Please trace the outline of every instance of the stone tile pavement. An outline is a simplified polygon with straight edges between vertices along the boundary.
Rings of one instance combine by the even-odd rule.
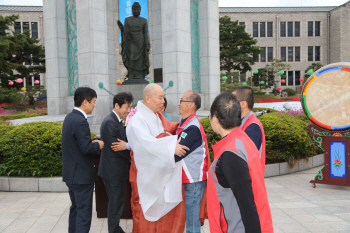
[[[284,232],[350,232],[350,188],[327,185],[319,185],[314,189],[309,182],[316,174],[321,167],[287,175],[267,178],[265,179],[273,220],[275,233]],[[67,232],[69,208],[70,202],[68,193],[19,192],[0,192],[0,232],[7,233],[27,232],[44,233],[53,232],[51,233]],[[94,210],[91,230],[90,233],[108,233],[106,219],[98,219]],[[122,220],[121,225],[126,232],[132,232],[132,220]],[[207,221],[202,229],[202,233],[209,233],[209,226]]]

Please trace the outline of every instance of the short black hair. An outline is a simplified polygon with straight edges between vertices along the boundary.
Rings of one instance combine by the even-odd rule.
[[[194,102],[196,107],[196,112],[201,106],[201,98],[199,94],[197,93],[199,92],[193,91],[188,91],[192,93],[191,94],[187,99]]]
[[[254,105],[254,92],[252,88],[250,87],[244,86],[240,86],[236,88],[232,91],[237,93],[235,94],[239,101],[246,101],[250,110],[252,110]]]
[[[113,101],[113,108],[114,108],[116,103],[120,106],[118,107],[122,107],[123,104],[128,103],[128,104],[132,102],[133,102],[133,97],[131,93],[129,92],[121,92],[114,96]]]
[[[86,100],[90,103],[91,101],[94,97],[97,98],[97,94],[96,91],[91,88],[87,87],[80,87],[76,89],[74,95],[74,106],[76,107],[80,107],[82,104],[84,100]]]
[[[164,97],[164,101],[165,101],[164,105],[165,109],[163,110],[166,110],[167,106],[167,101],[166,97]]]
[[[215,116],[219,121],[220,125],[225,129],[230,129],[241,125],[241,110],[240,103],[236,96],[230,93],[222,93],[217,96],[213,102],[210,109],[210,113],[211,117]]]

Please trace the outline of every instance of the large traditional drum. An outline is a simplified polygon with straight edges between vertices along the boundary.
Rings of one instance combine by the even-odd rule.
[[[303,99],[302,103],[305,113],[313,123],[327,130],[346,130],[350,129],[350,63],[335,63],[324,67],[315,72],[304,85],[302,93],[303,93]]]
[[[310,183],[317,184],[315,183],[346,186],[350,186],[350,63],[335,63],[326,66],[316,71],[303,86],[303,90],[302,105],[305,113],[314,124],[309,126],[309,130],[314,140],[321,149],[324,150],[324,166]]]

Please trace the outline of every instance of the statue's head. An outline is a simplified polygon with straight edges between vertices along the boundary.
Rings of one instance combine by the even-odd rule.
[[[141,9],[141,4],[140,6],[139,2],[134,2],[134,4],[132,6],[132,11],[134,16],[137,17],[140,15]]]

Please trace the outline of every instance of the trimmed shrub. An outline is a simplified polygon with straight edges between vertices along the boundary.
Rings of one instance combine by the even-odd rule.
[[[294,90],[290,88],[285,88],[287,89],[283,89],[282,92],[287,92],[288,94],[288,96],[294,96],[296,94],[295,90]]]
[[[210,154],[211,161],[213,161],[213,151],[211,145],[216,143],[216,142],[221,140],[222,139],[221,136],[213,131],[209,120],[208,118],[201,118],[200,121],[202,125],[207,137],[207,141]]]
[[[61,149],[62,127],[62,123],[46,122],[34,122],[16,126],[9,131],[4,136],[0,135],[0,158],[2,157],[0,164],[0,175],[14,176],[39,176],[41,177],[62,176],[62,154]],[[92,134],[92,138],[97,135]]]
[[[11,103],[21,101],[21,100],[23,97],[23,95],[17,92],[19,91],[15,88],[0,88],[0,104],[5,103]]]
[[[2,137],[8,132],[14,129],[15,127],[15,126],[4,124],[2,125],[0,125],[0,137]]]
[[[297,159],[305,159],[322,152],[313,142],[307,128],[309,121],[307,117],[303,114],[299,116],[298,114],[278,112],[276,110],[270,109],[272,113],[265,114],[259,118],[264,127],[266,143],[266,162],[267,164],[283,162],[288,162],[292,167]],[[221,140],[221,136],[213,131],[208,118],[204,118],[200,120],[206,134],[211,158],[213,161],[213,153],[211,145]],[[257,110],[265,110],[265,108],[254,108],[255,112]]]
[[[0,115],[0,120],[4,120],[2,121],[8,120],[12,120],[26,118],[32,117],[41,116],[41,114],[6,114],[4,115]]]
[[[283,162],[287,161],[292,167],[297,159],[306,159],[320,152],[317,146],[313,142],[307,128],[308,122],[303,118],[296,115],[285,113],[273,113],[271,114],[266,114],[260,117],[259,118],[264,128],[266,141],[266,163],[272,163]]]

